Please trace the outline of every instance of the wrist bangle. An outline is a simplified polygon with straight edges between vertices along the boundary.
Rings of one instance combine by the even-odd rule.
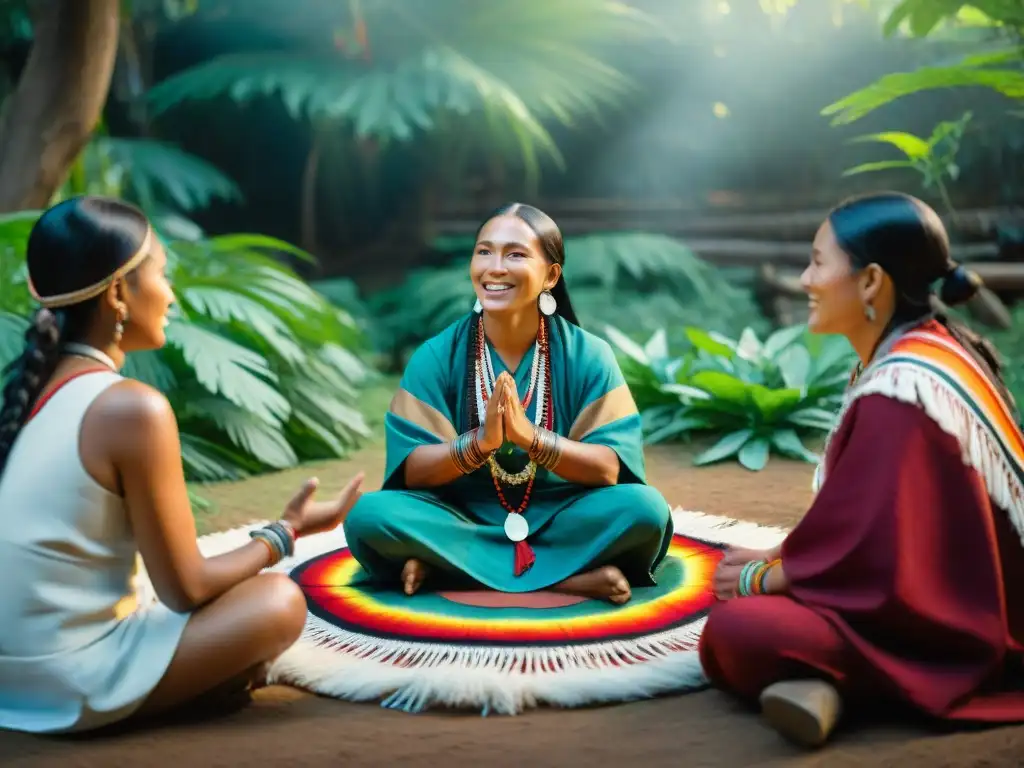
[[[268,539],[265,535],[255,531],[250,533],[250,536],[253,541],[258,541],[266,547],[270,556],[270,561],[267,567],[271,567],[277,564],[281,559],[281,553]]]
[[[295,541],[284,523],[278,521],[250,532],[250,537],[260,539],[270,546],[276,557],[275,563],[294,554]]]
[[[487,461],[489,454],[485,454],[480,448],[475,431],[470,431],[457,436],[449,445],[449,452],[452,462],[463,475],[468,475],[480,468]]]
[[[282,526],[294,543],[300,537],[296,529],[291,523],[286,520],[282,518],[277,522]]]
[[[762,595],[767,594],[766,583],[768,574],[773,568],[781,563],[781,559],[775,559],[771,561],[751,561],[745,564],[741,570],[737,585],[737,595],[743,597]]]
[[[541,427],[536,427],[528,453],[531,460],[536,464],[550,471],[554,471],[560,461],[562,454],[562,439],[558,434]]]

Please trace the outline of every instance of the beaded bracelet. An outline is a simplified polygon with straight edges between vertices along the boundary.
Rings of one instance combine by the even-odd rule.
[[[294,554],[295,546],[295,535],[294,530],[289,524],[282,521],[276,521],[264,527],[250,532],[250,538],[260,540],[270,548],[272,553],[273,564]]]
[[[741,570],[737,586],[737,594],[742,597],[762,595],[766,594],[765,588],[767,576],[771,569],[782,562],[779,558],[771,561],[751,561],[745,564]]]

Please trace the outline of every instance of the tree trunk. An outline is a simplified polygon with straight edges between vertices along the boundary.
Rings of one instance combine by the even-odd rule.
[[[65,179],[69,168],[88,141],[101,115],[108,93],[118,45],[119,0],[38,0],[33,5],[34,43],[14,93],[8,98],[0,118],[0,212],[44,208]]]
[[[314,124],[311,134],[311,144],[303,171],[300,195],[300,245],[306,252],[316,255],[320,251],[318,238],[317,219],[319,207],[317,193],[323,143],[321,129]]]

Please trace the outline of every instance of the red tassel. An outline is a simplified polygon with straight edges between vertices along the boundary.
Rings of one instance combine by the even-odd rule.
[[[536,557],[534,552],[526,540],[522,540],[515,543],[515,575],[518,577],[530,569],[535,562]]]

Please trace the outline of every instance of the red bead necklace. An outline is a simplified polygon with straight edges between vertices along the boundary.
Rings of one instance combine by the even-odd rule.
[[[525,410],[532,401],[539,381],[543,380],[543,391],[545,396],[535,407],[544,410],[541,417],[543,426],[547,429],[553,429],[553,400],[551,390],[551,370],[549,338],[546,319],[542,317],[540,322],[534,364],[543,366],[543,370],[531,377],[531,383],[525,398],[521,402]],[[491,377],[493,386],[493,372],[487,359],[483,320],[481,316],[477,327],[475,357],[479,373],[476,377],[480,400],[485,406],[489,400],[485,377]],[[491,475],[500,505],[510,515],[523,515],[529,505],[535,480],[535,472],[531,472],[520,504],[514,508],[507,500],[498,474],[492,468]],[[524,538],[515,542],[515,575],[519,576],[531,567],[535,561],[535,553]],[[479,417],[483,421],[483,412]]]

